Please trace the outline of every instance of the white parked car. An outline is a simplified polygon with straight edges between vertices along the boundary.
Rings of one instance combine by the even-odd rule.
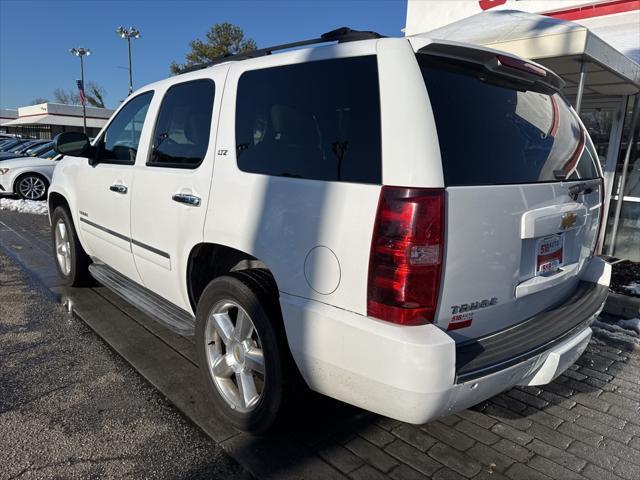
[[[59,155],[52,158],[34,157],[26,157],[0,161],[0,194],[12,194],[19,195],[22,199],[33,200],[41,200],[46,199],[49,186],[56,166],[60,157]]]
[[[426,37],[382,38],[374,33],[339,29],[318,39],[229,57],[141,88],[124,103],[92,144],[80,133],[63,133],[55,140],[57,151],[65,155],[56,170],[49,195],[53,241],[59,272],[69,285],[81,285],[90,275],[178,333],[195,336],[201,369],[213,402],[238,428],[261,433],[286,409],[299,374],[311,389],[380,414],[418,424],[467,408],[515,385],[547,384],[571,365],[585,349],[591,336],[590,326],[606,299],[611,267],[594,254],[602,213],[602,176],[593,145],[576,113],[558,92],[562,82],[554,73],[532,62],[481,47],[436,41]],[[272,54],[276,50],[332,41],[336,43]]]

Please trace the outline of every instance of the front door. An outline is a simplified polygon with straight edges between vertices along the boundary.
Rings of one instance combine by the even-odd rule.
[[[120,272],[135,281],[140,282],[140,278],[135,267],[131,250],[130,217],[131,195],[133,188],[133,168],[139,152],[147,150],[141,146],[149,144],[145,139],[145,130],[149,128],[144,121],[154,92],[146,92],[135,97],[122,107],[95,143],[97,152],[94,166],[88,164],[79,171],[80,176],[76,179],[78,195],[77,203],[79,224],[79,231],[90,255]]]
[[[215,146],[215,135],[221,94],[225,71],[213,71],[203,72],[203,78],[171,85],[164,94],[151,140],[151,148],[146,162],[140,162],[136,165],[134,179],[136,187],[133,192],[131,225],[132,249],[136,265],[145,286],[180,307],[188,311],[190,307],[186,286],[186,270],[191,249],[203,240],[203,230],[212,172]]]

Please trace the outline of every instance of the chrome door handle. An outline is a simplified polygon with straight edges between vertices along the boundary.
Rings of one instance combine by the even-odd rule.
[[[110,190],[114,192],[122,194],[126,194],[128,192],[128,188],[126,186],[118,184],[114,184],[109,187]]]
[[[192,206],[200,206],[201,202],[201,198],[197,196],[189,194],[178,193],[173,195],[172,199],[177,202],[186,204]]]

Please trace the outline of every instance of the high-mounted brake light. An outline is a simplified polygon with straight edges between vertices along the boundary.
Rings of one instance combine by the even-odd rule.
[[[561,170],[565,173],[565,177],[568,178],[575,169],[577,165],[579,159],[582,154],[585,147],[585,133],[581,128],[580,130],[578,142],[576,148],[571,156],[563,166]]]
[[[418,325],[433,322],[439,291],[444,239],[444,189],[433,189],[394,187],[382,186],[371,247],[369,268],[367,310],[369,316],[401,325]]]
[[[527,72],[541,77],[546,77],[548,73],[544,69],[537,66],[533,64],[520,59],[503,55],[497,55],[497,59],[499,64],[512,68]]]

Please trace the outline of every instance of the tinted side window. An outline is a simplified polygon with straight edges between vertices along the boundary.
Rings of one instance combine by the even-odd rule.
[[[142,130],[150,102],[153,96],[153,92],[146,92],[130,100],[118,113],[106,130],[101,140],[100,144],[99,161],[105,163],[113,163],[134,164]]]
[[[236,109],[236,146],[239,169],[249,172],[298,178],[366,183],[381,183],[381,147],[380,106],[376,56],[351,58],[319,61],[244,72],[239,80]]]
[[[162,102],[153,138],[153,146],[149,165],[184,168],[195,168],[201,163],[205,156],[209,142],[215,90],[214,82],[208,79],[204,79],[175,85],[168,90]]]

